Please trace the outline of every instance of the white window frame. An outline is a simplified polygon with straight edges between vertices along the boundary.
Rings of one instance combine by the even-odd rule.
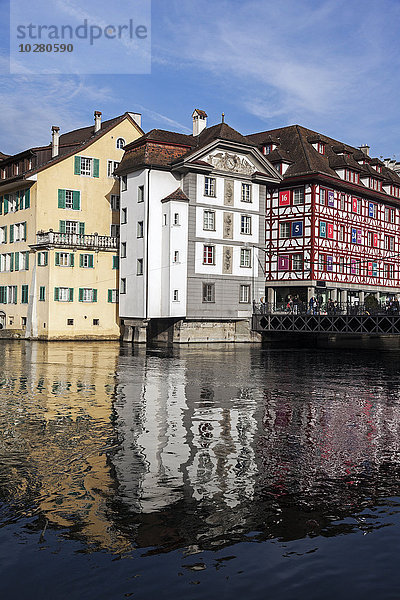
[[[250,183],[246,183],[242,182],[241,187],[241,201],[247,203],[251,203],[252,201],[252,187]]]
[[[121,258],[126,258],[127,254],[126,255],[127,243],[125,242],[121,242],[120,255]]]
[[[207,176],[205,176],[204,183],[204,196],[211,197],[216,197],[216,178]]]
[[[203,282],[202,289],[202,302],[205,303],[215,303],[215,283]]]
[[[215,211],[207,209],[203,211],[203,230],[206,231],[215,231]]]
[[[118,137],[116,141],[116,148],[119,149],[124,149],[124,148],[126,144],[125,139],[121,137]]]
[[[94,294],[93,293],[93,288],[82,288],[82,302],[88,302],[92,303],[93,301]]]
[[[180,290],[177,289],[173,290],[173,300],[171,301],[175,302],[179,302],[179,291]]]
[[[241,226],[240,230],[241,234],[246,235],[251,235],[252,231],[252,220],[250,215],[241,215]]]
[[[88,157],[80,156],[80,175],[85,176],[92,176],[93,170],[93,159]]]
[[[303,255],[299,253],[296,253],[292,255],[292,271],[302,271],[303,269],[304,260],[303,259]]]
[[[78,234],[79,232],[79,221],[67,220],[65,222],[65,233],[68,234]]]
[[[215,245],[205,244],[203,246],[203,264],[206,265],[215,265]],[[207,254],[205,254],[206,252],[206,248],[211,249],[211,253],[209,257],[209,252],[207,249]]]
[[[116,170],[120,163],[119,161],[112,160],[108,159],[110,160],[107,160],[107,175],[109,178],[112,177],[118,177],[112,173]]]
[[[285,221],[284,222],[280,222],[279,227],[279,238],[282,239],[287,239],[291,237],[291,222]]]
[[[239,303],[242,303],[249,304],[250,302],[251,297],[250,292],[250,285],[246,284],[241,284],[239,288]]]
[[[251,268],[252,264],[251,257],[251,249],[247,248],[241,248],[240,251],[240,267],[247,268]]]
[[[304,188],[300,187],[298,188],[293,189],[293,205],[303,205],[305,200],[304,193]]]
[[[173,256],[173,263],[175,263],[176,264],[180,262],[179,259],[179,251],[177,250],[175,250]]]
[[[137,239],[140,239],[144,237],[144,221],[138,221],[137,224]]]
[[[70,300],[70,289],[67,287],[58,287],[58,301],[63,302],[69,302]]]

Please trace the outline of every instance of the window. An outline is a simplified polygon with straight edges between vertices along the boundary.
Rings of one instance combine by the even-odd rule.
[[[68,220],[66,221],[65,222],[65,233],[70,234],[75,234],[79,233],[79,225],[78,221],[72,221]]]
[[[121,244],[120,253],[121,258],[126,258],[126,249],[127,245],[126,242],[122,242]]]
[[[127,189],[127,175],[124,175],[120,177],[120,181],[121,191],[126,191]]]
[[[203,302],[208,303],[214,303],[215,301],[215,284],[213,283],[203,283]]]
[[[179,263],[179,251],[174,251],[173,260],[174,263]]]
[[[380,180],[374,178],[370,178],[370,183],[369,187],[375,190],[380,191],[381,191],[382,187],[382,184]]]
[[[345,210],[346,206],[346,195],[343,193],[341,193],[340,196],[340,208],[343,212]]]
[[[137,199],[138,203],[144,202],[144,185],[140,185],[142,186],[138,186],[138,197]]]
[[[0,264],[0,271],[3,272],[9,272],[14,270],[14,253],[7,253],[1,255]]]
[[[211,197],[215,197],[216,195],[216,179],[212,177],[205,177],[204,195],[207,196]]]
[[[180,224],[179,219],[179,213],[174,213],[174,218],[173,223],[174,225],[178,225]]]
[[[17,304],[17,286],[13,285],[14,286],[7,286],[8,293],[7,296],[7,302],[10,304]]]
[[[293,190],[293,205],[300,205],[304,204],[304,189],[302,188],[297,188]]]
[[[320,154],[324,155],[325,153],[325,143],[318,141],[315,145],[316,149]]]
[[[117,224],[112,224],[110,229],[111,237],[119,237],[120,233],[120,226]]]
[[[250,285],[240,285],[239,292],[239,302],[242,303],[249,303],[250,301]]]
[[[167,224],[167,215],[165,212],[163,215],[163,225],[166,226]]]
[[[356,214],[360,214],[361,212],[361,200],[360,198],[352,197],[352,212]]]
[[[385,221],[389,223],[394,223],[395,221],[395,212],[393,208],[386,207],[385,210]]]
[[[94,258],[93,254],[81,254],[80,257],[80,267],[85,268],[93,268],[94,266]]]
[[[178,302],[179,300],[179,290],[175,289],[174,291],[173,289],[173,300],[174,302]]]
[[[112,269],[114,270],[119,268],[119,255],[118,257],[117,255],[112,257]]]
[[[242,183],[241,186],[241,201],[249,203],[252,202],[251,188],[251,184],[246,183]]]
[[[10,243],[15,242],[21,241],[25,241],[26,239],[26,222],[22,223],[18,223],[13,225],[10,225]]]
[[[377,217],[377,206],[375,203],[369,202],[368,205],[368,217],[376,219]]]
[[[65,190],[65,208],[69,209],[73,209],[73,191],[69,190]]]
[[[240,266],[243,267],[251,267],[251,249],[241,248],[240,251]]]
[[[114,171],[116,170],[120,163],[118,161],[108,160],[107,163],[107,176],[110,177],[114,177]]]
[[[243,215],[241,215],[241,234],[251,235],[251,216]]]
[[[121,278],[120,290],[120,294],[126,294],[126,278]]]
[[[74,324],[74,319],[69,318],[68,320],[67,318],[67,326],[73,326]]]
[[[15,271],[21,270],[29,270],[29,251],[25,251],[23,252],[17,252],[15,253],[14,262],[14,267]]]
[[[326,256],[322,254],[320,254],[319,257],[318,266],[319,264],[319,271],[321,272],[325,271],[326,267]]]
[[[125,140],[122,138],[118,138],[116,142],[116,148],[119,149],[123,149],[125,145]]]
[[[28,285],[22,285],[21,292],[21,303],[24,304],[28,304]]]
[[[65,189],[58,189],[58,208],[63,209],[76,210],[80,210],[80,191]]]
[[[344,176],[345,180],[348,181],[352,183],[359,183],[359,175],[357,172],[350,169],[345,169]]]
[[[111,303],[117,303],[118,301],[118,290],[116,289],[108,289],[108,302]]]
[[[40,286],[39,291],[39,301],[45,301],[45,294],[46,290],[45,286]]]
[[[204,210],[203,215],[203,229],[207,231],[215,231],[215,212],[210,210]]]
[[[48,262],[48,252],[46,251],[42,251],[37,253],[37,262],[38,266],[47,266]]]
[[[74,265],[74,254],[72,253],[60,252],[56,252],[55,255],[55,264],[56,266],[69,267],[73,267]]]
[[[97,289],[89,288],[79,288],[79,302],[85,302],[92,303],[97,302]]]
[[[127,208],[125,207],[126,208],[122,208],[121,215],[121,224],[127,224]]]
[[[295,271],[302,271],[303,269],[303,255],[301,254],[296,254],[292,255],[292,270]]]
[[[320,188],[320,204],[322,205],[326,205],[327,190],[323,188]]]
[[[280,238],[290,238],[291,236],[291,222],[284,222],[280,223]]]
[[[139,258],[138,260],[137,258],[137,275],[143,275],[143,258]]]
[[[204,245],[203,252],[203,264],[214,265],[215,263],[215,247],[210,245]]]
[[[73,288],[63,287],[56,287],[54,290],[54,299],[55,301],[68,302],[72,302],[73,300],[73,292],[74,292]]]
[[[99,326],[99,319],[93,319],[93,326]]]
[[[139,221],[137,224],[137,238],[143,238],[144,227],[142,226],[144,225],[143,221]]]
[[[74,163],[74,173],[78,175],[87,176],[99,177],[99,160],[97,159],[90,158],[79,156],[75,156]]]
[[[394,279],[394,265],[392,264],[384,264],[384,278],[387,279]]]
[[[110,202],[112,211],[113,210],[119,210],[120,208],[120,196],[118,195],[112,194],[111,197],[111,202]]]
[[[345,227],[344,225],[340,225],[339,228],[339,240],[340,242],[344,242],[345,240]]]
[[[356,259],[350,259],[350,271],[352,275],[359,275],[360,273],[360,260]]]
[[[340,274],[344,274],[345,270],[345,260],[343,256],[340,256],[338,260],[338,271]]]
[[[0,243],[7,243],[7,226],[2,226],[4,227],[0,227]]]
[[[394,246],[395,240],[394,236],[391,236],[385,235],[384,240],[384,244],[385,250],[388,250],[392,251],[394,250]]]

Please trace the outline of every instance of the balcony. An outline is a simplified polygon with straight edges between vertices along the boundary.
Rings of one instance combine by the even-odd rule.
[[[36,236],[36,243],[29,246],[38,250],[46,248],[59,247],[77,249],[109,251],[116,251],[119,247],[119,237],[101,236],[96,233],[88,235],[84,235],[75,233],[63,233],[51,231],[45,232],[39,231]]]

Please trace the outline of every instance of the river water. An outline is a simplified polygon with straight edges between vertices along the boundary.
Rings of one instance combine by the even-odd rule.
[[[400,352],[334,349],[270,348],[248,345],[217,345],[149,349],[105,343],[43,343],[14,341],[0,344],[0,597],[6,599],[96,600],[217,599],[396,599],[400,598],[398,567],[400,527]]]

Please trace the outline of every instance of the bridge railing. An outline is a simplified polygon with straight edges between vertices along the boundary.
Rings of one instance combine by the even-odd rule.
[[[284,314],[315,315],[346,315],[350,316],[365,315],[396,315],[400,314],[399,305],[395,303],[390,304],[384,303],[380,303],[375,307],[371,308],[370,306],[363,304],[337,303],[333,304],[327,303],[319,304],[311,306],[307,303],[299,301],[298,303],[287,303],[283,302],[279,303],[253,303],[253,314],[257,315],[275,314],[280,315]]]

